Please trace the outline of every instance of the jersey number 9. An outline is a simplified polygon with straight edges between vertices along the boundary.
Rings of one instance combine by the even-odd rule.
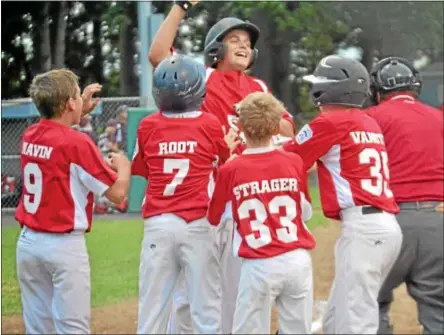
[[[24,196],[23,200],[25,210],[31,214],[35,214],[37,211],[41,201],[43,180],[42,171],[36,163],[27,163],[24,168],[23,172],[24,174],[23,178],[24,186]]]

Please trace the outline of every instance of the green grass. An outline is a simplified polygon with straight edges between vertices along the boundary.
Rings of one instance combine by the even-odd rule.
[[[92,306],[98,306],[116,303],[125,299],[137,297],[138,289],[138,270],[143,228],[142,220],[114,220],[110,219],[106,221],[95,221],[93,225],[93,231],[87,235],[87,242],[91,265],[92,297]],[[1,301],[2,315],[12,315],[21,313],[21,305],[20,294],[16,277],[16,265],[15,260],[16,243],[19,233],[19,227],[4,227],[2,231],[1,265],[2,269],[2,297]],[[314,213],[313,218],[307,223],[310,229],[326,222],[320,210],[318,190],[313,188],[310,191],[313,203]]]
[[[128,298],[136,297],[138,290],[138,271],[140,250],[143,233],[143,225],[142,220],[125,220],[115,221],[111,219],[107,221],[95,221],[93,225],[93,231],[87,235],[87,242],[91,265],[92,299],[92,305],[97,306],[115,303]],[[2,315],[21,314],[21,307],[20,294],[16,277],[16,243],[19,233],[19,228],[15,227],[2,228],[2,255],[1,259],[2,273]]]

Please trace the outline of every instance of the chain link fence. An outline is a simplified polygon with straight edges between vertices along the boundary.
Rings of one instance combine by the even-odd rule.
[[[38,116],[33,113],[27,115],[31,102],[29,98],[27,99],[2,100],[1,144],[1,204],[2,212],[10,212],[15,210],[20,199],[22,189],[21,185],[20,152],[20,144],[22,135],[26,128],[39,120]],[[110,97],[102,98],[101,111],[102,112],[82,118],[81,123],[74,128],[89,135],[98,146],[104,157],[112,150],[122,150],[126,152],[126,133],[127,111],[128,107],[140,107],[140,97]],[[115,206],[103,198],[96,198],[95,212],[102,214],[126,211],[127,205]]]

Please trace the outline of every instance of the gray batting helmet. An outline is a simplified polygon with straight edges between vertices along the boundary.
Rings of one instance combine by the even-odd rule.
[[[250,62],[248,68],[252,66],[257,56],[258,51],[255,46],[260,34],[259,28],[253,24],[234,17],[229,17],[220,20],[210,29],[206,36],[204,45],[205,65],[214,68],[220,60],[222,60],[226,52],[226,48],[222,42],[223,38],[232,30],[239,29],[247,31],[250,35],[251,47],[252,50]]]
[[[311,83],[310,96],[312,101],[315,106],[328,105],[338,105],[354,107],[362,107],[369,96],[370,90],[370,80],[369,75],[365,67],[358,61],[334,55],[330,55],[322,59],[317,66],[313,74],[303,77],[304,80]]]

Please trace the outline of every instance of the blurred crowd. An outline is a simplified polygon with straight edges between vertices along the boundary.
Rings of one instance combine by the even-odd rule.
[[[126,153],[127,137],[128,106],[124,105],[118,108],[116,113],[117,117],[107,120],[104,127],[93,127],[93,116],[89,115],[82,118],[78,126],[75,126],[75,129],[88,135],[94,143],[96,143],[103,157],[107,160],[109,153],[122,151]],[[107,214],[119,212],[126,212],[128,205],[128,200],[125,201],[119,205],[116,205],[111,202],[104,196],[100,197],[96,197],[94,211],[98,214]]]
[[[110,152],[127,151],[127,128],[128,106],[123,105],[118,108],[116,112],[111,114],[116,116],[103,122],[103,115],[94,120],[96,117],[89,115],[82,118],[80,124],[73,127],[76,129],[88,135],[98,147],[103,157],[107,158]],[[17,205],[19,200],[21,191],[20,186],[20,181],[17,181],[15,177],[6,175],[2,173],[1,180],[2,207],[12,207]],[[126,212],[128,204],[127,200],[117,206],[104,197],[97,197],[95,200],[95,213],[100,214],[106,214],[120,212]]]

